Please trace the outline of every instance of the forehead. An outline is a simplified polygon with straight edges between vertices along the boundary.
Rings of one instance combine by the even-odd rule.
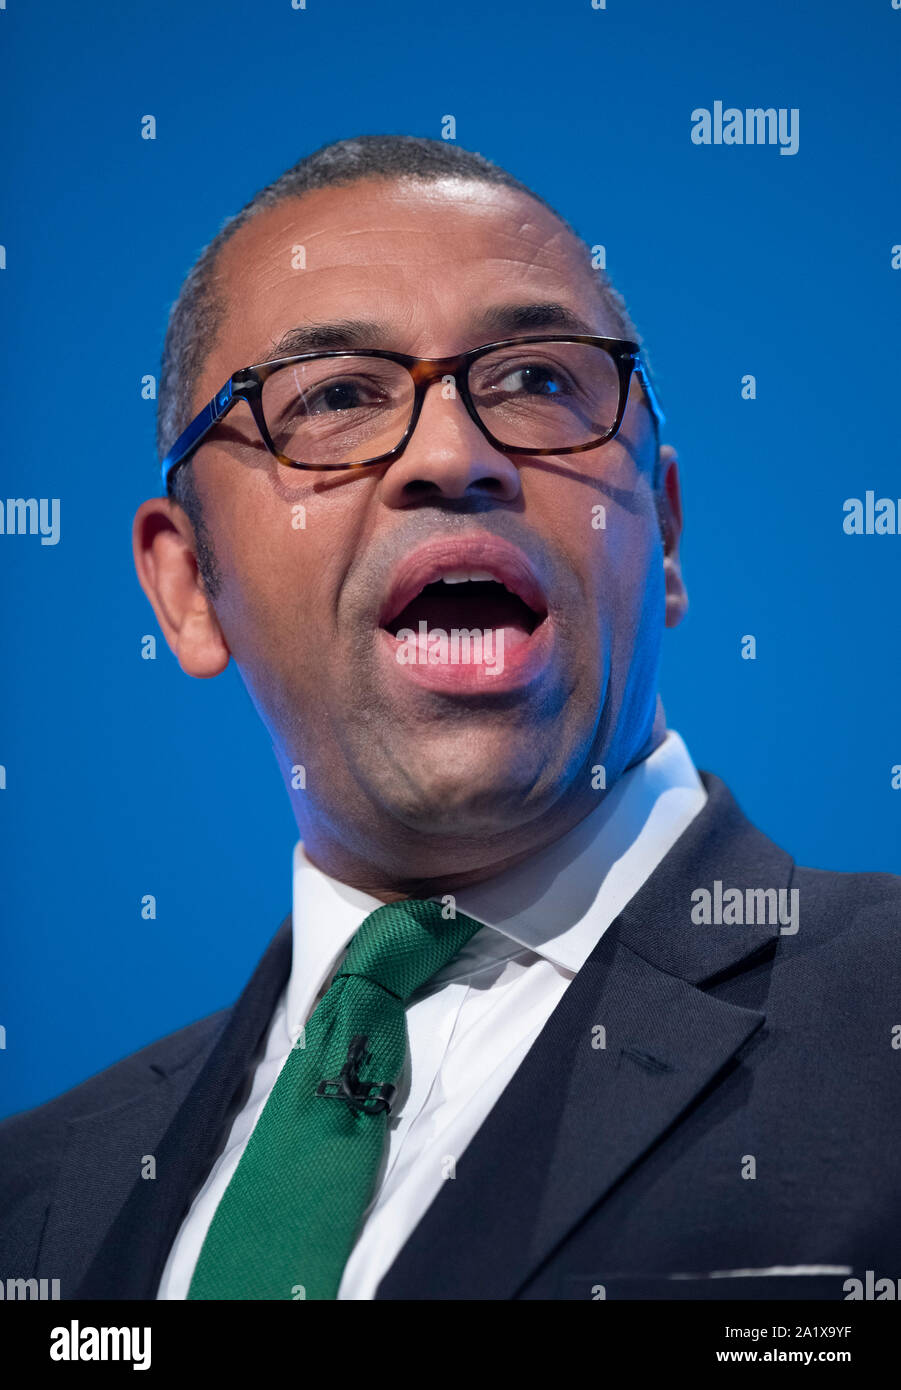
[[[588,331],[615,335],[618,329],[604,301],[585,246],[549,211],[529,196],[508,188],[459,179],[371,181],[313,191],[257,215],[224,246],[215,275],[226,313],[205,374],[213,377],[269,356],[280,338],[293,327],[346,320],[367,320],[382,326],[382,340],[369,345],[433,356],[448,355],[474,345],[466,325],[491,308],[513,304],[556,303],[588,322]]]

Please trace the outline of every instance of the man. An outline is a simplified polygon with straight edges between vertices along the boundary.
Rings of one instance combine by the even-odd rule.
[[[437,141],[373,136],[324,148],[268,187],[218,235],[191,273],[170,319],[160,396],[160,449],[168,494],[143,503],[133,527],[137,572],[170,647],[188,675],[215,677],[233,657],[272,737],[297,820],[292,909],[239,1001],[3,1126],[3,1273],[60,1278],[63,1297],[161,1299],[396,1299],[846,1297],[848,1279],[901,1274],[898,1227],[897,878],[803,870],[747,822],[721,780],[697,772],[656,695],[661,639],[687,607],[678,551],[682,520],[676,454],[658,440],[662,415],[628,310],[567,224],[538,197],[488,162]]]

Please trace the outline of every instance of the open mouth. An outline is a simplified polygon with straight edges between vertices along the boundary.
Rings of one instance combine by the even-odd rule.
[[[534,606],[500,579],[485,571],[457,571],[445,573],[426,584],[397,612],[384,618],[381,625],[395,637],[406,629],[419,632],[421,623],[425,623],[428,631],[441,630],[448,632],[455,630],[503,631],[508,645],[515,645],[531,637],[535,630],[547,617],[546,606]]]
[[[554,650],[549,604],[531,561],[523,550],[498,536],[474,534],[463,537],[436,537],[402,558],[390,576],[378,619],[385,657],[404,679],[446,694],[510,691],[528,686],[549,666]]]

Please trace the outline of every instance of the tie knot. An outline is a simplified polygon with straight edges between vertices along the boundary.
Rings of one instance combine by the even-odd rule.
[[[335,978],[346,975],[362,976],[380,985],[405,1002],[418,989],[451,960],[483,924],[461,913],[446,917],[441,904],[421,899],[407,899],[379,907],[366,918],[351,942],[345,959]]]

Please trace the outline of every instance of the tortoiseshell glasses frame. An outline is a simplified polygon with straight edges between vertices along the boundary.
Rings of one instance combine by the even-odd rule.
[[[470,417],[493,446],[502,452],[536,456],[580,453],[613,440],[620,428],[625,413],[633,371],[639,380],[657,424],[658,433],[665,419],[637,344],[629,340],[590,335],[548,334],[515,337],[494,342],[446,358],[422,358],[381,349],[347,349],[309,352],[243,367],[230,377],[179,436],[161,464],[162,483],[171,495],[173,472],[187,460],[239,400],[248,404],[264,446],[283,465],[294,468],[333,471],[361,468],[391,462],[403,452],[416,427],[429,385],[452,376]],[[277,371],[295,364],[339,358],[382,358],[408,369],[414,389],[408,424],[399,442],[387,452],[361,461],[313,464],[289,458],[278,449],[271,438],[263,410],[263,385]],[[619,398],[614,421],[606,430],[586,442],[555,448],[534,448],[509,444],[497,438],[485,424],[469,392],[469,372],[473,363],[497,349],[542,343],[584,344],[602,349],[613,361],[618,372]]]

